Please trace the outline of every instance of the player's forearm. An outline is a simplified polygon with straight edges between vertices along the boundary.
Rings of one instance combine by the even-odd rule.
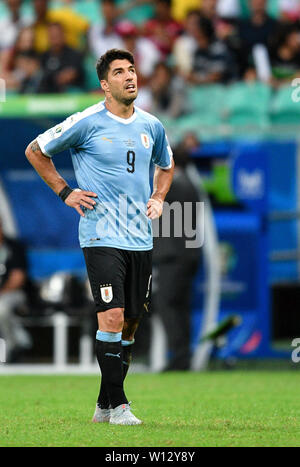
[[[163,202],[170,188],[172,182],[174,170],[174,162],[172,158],[172,167],[169,169],[165,170],[158,167],[156,167],[153,180],[153,192],[151,196],[152,199],[156,199]]]
[[[63,188],[68,184],[61,176],[57,171],[51,159],[46,156],[42,153],[38,144],[36,140],[29,144],[25,152],[27,158],[31,164],[40,176],[51,189],[57,194],[59,194]]]

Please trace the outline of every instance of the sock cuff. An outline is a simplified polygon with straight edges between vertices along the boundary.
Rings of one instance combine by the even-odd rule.
[[[135,343],[135,339],[134,339],[130,341],[126,340],[122,340],[122,346],[124,347],[132,345]]]
[[[98,330],[96,334],[96,340],[97,340],[105,342],[120,342],[121,340],[122,334],[121,332],[117,333],[113,332],[106,332]]]

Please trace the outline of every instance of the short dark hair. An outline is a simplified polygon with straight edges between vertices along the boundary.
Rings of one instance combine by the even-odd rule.
[[[133,66],[134,64],[134,58],[132,54],[128,51],[120,49],[109,49],[105,54],[101,56],[97,62],[96,67],[97,74],[100,81],[104,79],[107,79],[107,76],[110,64],[112,62],[115,60],[128,60]]]
[[[156,3],[162,3],[169,7],[170,9],[172,5],[172,0],[156,0]]]
[[[102,5],[104,3],[108,3],[112,5],[116,5],[116,0],[99,0],[100,5]]]
[[[205,36],[210,42],[213,40],[214,36],[214,29],[212,24],[210,20],[202,16],[201,15],[198,19],[198,27]]]

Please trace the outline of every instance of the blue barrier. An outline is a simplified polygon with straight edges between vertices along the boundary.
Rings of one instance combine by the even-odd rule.
[[[28,263],[32,279],[38,281],[49,277],[56,272],[69,272],[77,276],[84,277],[86,276],[86,271],[84,258],[81,249],[70,249],[72,250],[64,249],[61,250],[57,249],[29,249],[27,257],[28,259]]]
[[[214,213],[219,238],[222,269],[220,319],[232,314],[240,315],[241,325],[229,334],[227,344],[217,355],[222,358],[231,356],[242,357],[282,357],[288,354],[272,350],[271,339],[270,284],[281,278],[283,273],[278,264],[269,263],[270,252],[274,250],[297,248],[297,230],[296,221],[290,221],[280,225],[273,225],[267,220],[271,211],[286,209],[297,210],[297,178],[290,175],[296,173],[296,144],[292,142],[253,142],[241,141],[207,146],[194,156],[201,172],[201,158],[205,158],[204,180],[212,176],[214,160],[217,165],[223,160],[227,164],[228,172],[227,176],[232,196],[229,203],[217,199],[218,191],[212,180],[206,185],[211,188],[215,206]],[[204,280],[201,270],[195,282],[193,301],[193,347],[202,325]],[[286,264],[284,270],[288,277],[297,277],[297,265],[292,262]],[[207,169],[207,158],[211,160],[209,173]]]

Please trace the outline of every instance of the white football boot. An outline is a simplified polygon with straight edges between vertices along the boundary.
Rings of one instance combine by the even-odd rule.
[[[110,414],[110,419],[109,423],[111,424],[120,425],[138,425],[144,423],[136,417],[131,411],[130,407],[130,403],[127,404],[122,404],[118,406],[114,409],[111,409]]]
[[[101,409],[96,403],[96,407],[95,412],[93,417],[92,422],[97,423],[103,423],[108,422],[110,421],[110,417],[111,409]]]

